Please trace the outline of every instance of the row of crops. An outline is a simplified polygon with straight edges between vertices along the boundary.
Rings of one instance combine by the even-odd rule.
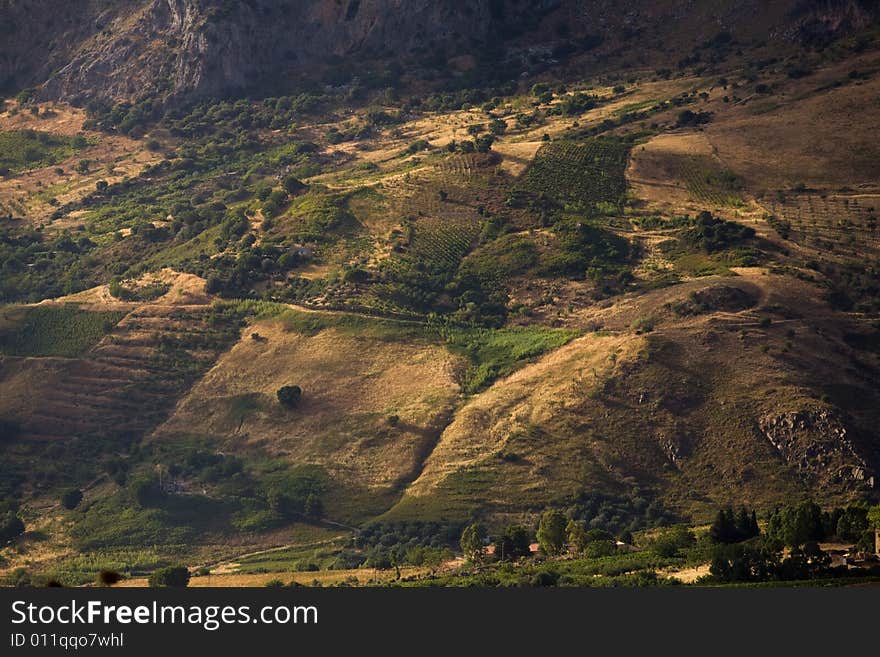
[[[396,254],[382,263],[382,275],[384,282],[380,295],[403,307],[424,310],[430,309],[456,274],[462,260],[476,243],[482,227],[481,222],[472,217],[452,217],[420,218],[408,224],[405,251]]]
[[[560,141],[548,144],[541,148],[520,182],[519,190],[530,194],[543,195],[562,203],[580,204],[589,208],[600,209],[603,204],[620,208],[625,200],[626,186],[625,174],[631,145],[625,141],[606,139],[598,139],[585,142]]]
[[[797,194],[774,200],[770,204],[771,222],[782,237],[800,244],[817,249],[825,253],[848,257],[869,252],[880,253],[880,228],[877,223],[880,212],[880,196]]]
[[[15,356],[43,356],[76,357],[90,349],[122,319],[124,312],[90,312],[71,305],[46,305],[33,307],[7,306],[0,309],[0,354]]]
[[[695,200],[708,204],[714,207],[740,207],[743,203],[741,192],[743,185],[733,172],[721,168],[715,159],[709,156],[683,156],[674,159],[675,177],[683,182]]]
[[[438,303],[456,277],[462,261],[478,242],[484,223],[480,208],[487,205],[493,193],[500,198],[500,191],[492,188],[494,165],[491,157],[485,154],[466,154],[447,157],[434,168],[407,174],[393,187],[385,187],[393,209],[402,219],[402,229],[391,256],[382,261],[377,276],[379,283],[361,300],[369,306],[386,313],[428,312],[438,310]]]

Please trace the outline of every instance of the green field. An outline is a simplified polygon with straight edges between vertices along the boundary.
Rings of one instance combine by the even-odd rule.
[[[464,375],[462,386],[465,392],[474,393],[486,388],[499,378],[509,375],[531,360],[565,345],[579,335],[579,331],[534,327],[527,328],[509,328],[497,330],[477,329],[449,329],[444,331],[449,346],[453,351],[465,354],[471,361],[471,366]]]
[[[522,190],[533,194],[544,195],[558,202],[580,204],[595,211],[607,206],[620,209],[626,189],[625,173],[631,145],[623,140],[596,139],[585,142],[562,141],[549,144],[539,150],[533,163],[526,171],[520,184]]]
[[[11,356],[37,357],[41,356],[76,357],[89,350],[125,316],[126,312],[98,312],[86,311],[71,305],[24,307],[14,306],[0,309],[0,353]]]
[[[4,171],[14,173],[37,168],[54,165],[72,155],[85,144],[75,138],[56,135],[48,133],[31,130],[0,132],[0,172]]]

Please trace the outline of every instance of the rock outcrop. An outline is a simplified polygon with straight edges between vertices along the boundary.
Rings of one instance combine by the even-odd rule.
[[[847,489],[860,488],[874,488],[874,478],[864,458],[859,455],[842,418],[834,411],[822,408],[768,414],[758,419],[758,428],[787,462],[797,470],[801,476],[812,483],[829,484]]]

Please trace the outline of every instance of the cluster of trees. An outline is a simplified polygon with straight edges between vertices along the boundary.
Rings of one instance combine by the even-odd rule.
[[[695,218],[691,227],[685,231],[684,238],[688,243],[709,253],[715,252],[730,248],[755,236],[755,230],[751,227],[716,217],[709,211],[702,211]]]
[[[862,549],[869,550],[873,547],[873,527],[880,526],[880,518],[874,518],[880,507],[870,507],[866,504],[854,504],[826,511],[813,502],[809,501],[797,505],[780,508],[771,513],[768,519],[766,534],[767,542],[776,547],[799,547],[808,542],[830,541],[834,540],[847,543],[852,542]]]
[[[542,514],[535,534],[522,525],[513,524],[491,537],[485,527],[479,523],[470,524],[462,533],[459,544],[467,559],[474,563],[482,563],[487,557],[487,545],[494,545],[494,558],[501,561],[510,561],[530,556],[532,539],[536,538],[541,551],[548,556],[557,556],[568,552],[593,558],[615,554],[617,547],[613,535],[605,530],[596,528],[588,528],[585,522],[571,518],[558,509],[549,509]]]
[[[719,511],[710,529],[709,536],[714,543],[730,544],[737,543],[751,539],[760,535],[756,512],[753,509],[750,513],[746,508],[742,506],[737,513],[730,506]]]
[[[862,502],[826,511],[813,502],[806,502],[776,509],[768,517],[766,530],[762,536],[758,529],[754,514],[742,509],[735,515],[731,509],[722,510],[711,527],[710,537],[719,544],[713,549],[710,573],[716,581],[729,582],[790,581],[849,574],[845,565],[838,570],[830,568],[830,557],[818,547],[821,541],[837,541],[856,544],[856,548],[867,552],[873,550],[873,527],[880,527],[880,506],[870,507]]]
[[[489,153],[491,150],[496,138],[494,134],[483,134],[475,137],[473,140],[464,140],[459,142],[454,140],[450,141],[446,147],[447,151],[453,153]]]
[[[322,469],[310,466],[302,466],[275,478],[265,484],[265,498],[269,509],[283,519],[292,520],[303,520],[312,522],[320,520],[324,514],[324,505],[322,496],[326,487],[326,475]]]
[[[818,543],[812,541],[791,549],[787,556],[783,557],[781,552],[763,543],[727,545],[719,546],[713,554],[710,570],[711,576],[717,581],[730,583],[737,582],[793,581],[824,577],[835,574],[830,567],[830,557],[821,550]],[[839,574],[844,575],[848,572],[844,565]]]
[[[358,552],[345,555],[346,563],[355,563],[354,567],[361,565],[382,569],[404,564],[434,566],[451,557],[454,544],[461,531],[461,524],[429,521],[399,521],[388,523],[376,523],[368,526],[353,538],[350,546]]]
[[[99,279],[84,270],[80,257],[92,252],[95,244],[84,236],[77,238],[66,232],[51,236],[34,229],[9,226],[0,228],[0,302],[33,301],[49,297],[55,297],[98,284]]]
[[[137,103],[124,102],[113,105],[97,99],[86,105],[90,117],[85,128],[119,132],[135,136],[142,135],[156,121],[164,119],[173,135],[190,139],[211,135],[224,130],[244,131],[285,129],[293,125],[303,116],[313,112],[330,100],[328,95],[305,92],[298,95],[264,99],[260,104],[243,99],[233,101],[205,102],[187,108],[175,109],[165,112],[160,101],[148,99]]]
[[[595,95],[583,93],[576,93],[571,95],[565,96],[556,104],[548,110],[548,114],[569,117],[579,116],[597,107],[599,103],[599,98]]]
[[[713,116],[711,112],[705,112],[699,111],[695,112],[689,109],[685,109],[678,114],[677,121],[677,127],[689,127],[702,125],[711,121]]]

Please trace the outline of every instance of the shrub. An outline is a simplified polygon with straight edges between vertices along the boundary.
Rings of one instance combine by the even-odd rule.
[[[0,543],[5,543],[10,541],[19,536],[25,532],[25,526],[22,520],[14,512],[8,511],[0,516]]]
[[[300,387],[296,385],[288,385],[278,389],[276,394],[279,401],[282,405],[288,408],[293,408],[297,406],[301,399],[302,391]]]
[[[190,574],[188,569],[184,566],[170,566],[155,571],[149,578],[149,583],[150,587],[175,587],[179,588],[188,586],[190,579]]]
[[[70,511],[78,507],[83,498],[83,492],[78,489],[69,489],[63,493],[60,499],[62,506]]]
[[[149,476],[136,479],[131,485],[131,491],[133,496],[139,505],[143,507],[152,507],[160,505],[165,499],[165,494],[160,485],[158,478],[154,476]]]
[[[291,175],[284,178],[282,184],[283,188],[288,194],[293,195],[297,194],[307,189],[307,186],[295,177]]]
[[[123,579],[122,575],[116,571],[103,569],[99,571],[97,579],[98,584],[102,586],[113,586]]]

